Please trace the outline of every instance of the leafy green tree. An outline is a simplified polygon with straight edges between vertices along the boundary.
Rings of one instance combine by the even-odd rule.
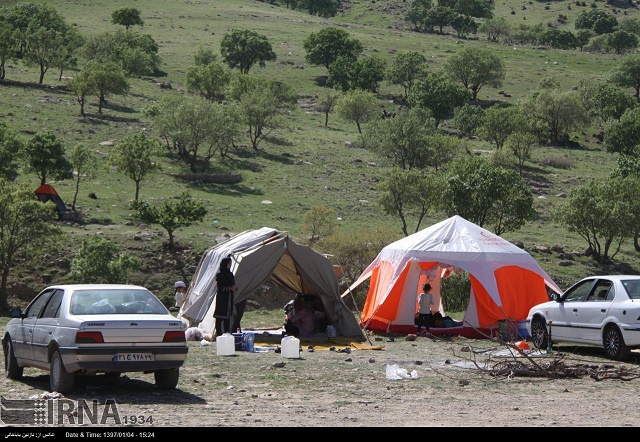
[[[471,100],[476,100],[479,92],[485,86],[500,87],[506,75],[506,69],[504,61],[490,49],[473,47],[464,47],[456,53],[448,57],[445,63],[444,70],[453,80],[461,82],[465,88],[472,91]]]
[[[231,74],[225,66],[215,61],[212,61],[207,64],[198,64],[188,67],[186,73],[186,84],[188,92],[193,93],[197,93],[209,100],[214,100],[222,97],[225,89],[231,80]]]
[[[312,244],[316,243],[323,238],[330,236],[335,232],[338,226],[337,223],[337,215],[335,209],[320,205],[315,205],[305,212],[303,220],[303,231],[309,234],[309,243]]]
[[[634,95],[640,102],[640,55],[633,55],[629,54],[624,57],[620,63],[609,72],[609,81],[621,87],[631,87],[635,91]]]
[[[485,33],[488,41],[493,42],[498,42],[509,36],[511,32],[511,27],[508,23],[504,17],[498,17],[485,20],[479,27],[479,31]]]
[[[86,113],[85,108],[87,95],[93,91],[89,76],[89,70],[85,69],[67,81],[67,87],[75,94],[77,102],[80,106],[80,112],[82,117],[86,117]]]
[[[303,43],[303,47],[306,51],[305,60],[312,65],[319,66],[323,66],[328,69],[333,62],[340,56],[345,56],[355,60],[362,52],[364,48],[360,41],[351,37],[348,32],[338,28],[332,27],[326,27],[315,33],[309,34]]]
[[[200,46],[194,55],[194,65],[197,66],[207,65],[213,62],[217,62],[217,56],[214,50],[208,47],[204,47]]]
[[[430,115],[428,111],[418,108],[410,108],[398,113],[395,118],[375,119],[368,125],[362,136],[362,143],[365,148],[376,153],[382,158],[389,158],[402,169],[422,169],[431,165],[433,157],[430,147],[430,137],[435,131],[434,125],[429,121]]]
[[[259,77],[249,77],[241,75],[232,80],[230,96],[237,100],[243,124],[248,125],[248,133],[253,149],[258,150],[259,143],[266,137],[275,130],[285,126],[287,117],[295,108],[298,96],[290,85],[273,80],[269,80]]]
[[[22,153],[23,143],[16,132],[8,128],[5,122],[0,122],[0,177],[11,181],[17,176],[18,170],[18,161]]]
[[[465,38],[471,34],[476,34],[478,30],[479,25],[472,17],[464,15],[457,15],[452,19],[450,24],[451,28],[455,31],[457,36],[461,38]]]
[[[581,29],[576,31],[576,41],[581,52],[582,50],[583,52],[584,47],[588,45],[590,40],[595,34],[594,32],[588,29]]]
[[[614,50],[616,54],[621,54],[632,50],[638,47],[640,40],[638,36],[629,32],[623,30],[619,30],[611,33],[606,34],[605,40],[605,44],[607,48]]]
[[[450,26],[457,15],[455,11],[450,7],[440,5],[428,10],[425,16],[421,27],[428,31],[434,27],[438,27],[438,34],[444,34],[443,27]]]
[[[175,233],[179,228],[188,227],[197,222],[202,222],[207,213],[207,211],[202,203],[195,200],[185,191],[177,200],[165,201],[160,206],[153,206],[143,201],[134,204],[135,211],[134,215],[145,222],[162,226],[167,232],[169,237],[168,248],[173,251],[175,249],[174,238]]]
[[[240,137],[241,133],[242,116],[236,104],[232,103],[223,104],[212,102],[200,97],[171,96],[163,97],[152,117],[170,153],[175,152],[188,163],[191,171],[196,172],[200,163],[204,171],[210,161],[217,153],[224,158],[235,141]]]
[[[328,121],[330,112],[334,109],[336,104],[341,97],[340,93],[332,89],[328,89],[322,94],[318,98],[317,106],[317,110],[325,114],[325,127],[328,127]]]
[[[441,196],[440,206],[448,216],[458,215],[482,227],[488,228],[498,235],[508,231],[518,230],[529,220],[534,216],[533,197],[530,190],[516,171],[494,166],[484,158],[473,156],[465,156],[451,162],[445,173],[445,182]]]
[[[531,158],[531,154],[533,149],[536,144],[537,140],[535,136],[529,133],[522,131],[517,131],[511,134],[510,134],[506,141],[505,146],[517,159],[518,173],[522,176],[525,161]]]
[[[76,203],[81,181],[83,179],[87,179],[94,176],[97,166],[97,158],[93,151],[89,147],[82,143],[77,143],[70,153],[70,161],[73,167],[73,171],[75,175],[76,185],[72,206],[72,210],[76,211]]]
[[[275,61],[277,57],[267,37],[250,30],[233,29],[224,35],[220,44],[220,51],[224,62],[232,69],[238,68],[242,74],[248,74],[250,68],[256,64],[264,68],[266,65],[266,61]]]
[[[137,8],[129,7],[124,7],[113,11],[111,15],[111,21],[113,24],[125,26],[126,31],[132,26],[138,25],[143,27],[144,23],[141,17],[141,12]]]
[[[374,229],[366,228],[351,232],[344,232],[337,230],[329,237],[322,237],[314,247],[318,249],[329,251],[334,257],[332,261],[342,265],[342,274],[341,281],[348,286],[355,282],[365,269],[375,258],[381,249],[400,238],[394,228],[386,227],[382,229]],[[367,283],[359,285],[351,294],[354,304],[364,304],[367,293]]]
[[[469,152],[468,144],[465,140],[461,140],[450,136],[447,134],[437,132],[428,138],[428,144],[432,153],[431,164],[430,164],[437,172],[443,168],[449,163],[460,155],[461,152]]]
[[[626,110],[636,107],[638,103],[636,99],[627,93],[620,87],[614,84],[594,81],[582,80],[578,89],[582,102],[590,117],[594,119],[599,119],[603,124],[611,120],[619,121]]]
[[[58,68],[58,80],[62,81],[64,71],[70,68],[77,68],[78,60],[77,56],[85,41],[85,37],[73,26],[68,26],[65,30],[61,37],[62,43],[52,55],[50,63],[52,67]]]
[[[72,165],[66,157],[65,147],[62,141],[55,136],[51,131],[46,132],[39,132],[30,139],[25,144],[23,152],[26,164],[24,166],[26,173],[34,172],[40,180],[40,185],[46,184],[47,178],[52,177],[55,179],[64,179],[72,177]]]
[[[157,163],[156,158],[161,152],[161,146],[159,141],[148,137],[144,132],[133,135],[129,135],[117,141],[113,148],[108,160],[108,164],[134,181],[135,185],[135,195],[134,202],[138,201],[140,185],[142,181],[147,175],[160,169],[160,165]]]
[[[440,189],[436,178],[432,175],[425,175],[422,171],[395,169],[389,175],[379,186],[380,195],[378,201],[386,214],[399,217],[402,224],[402,230],[405,236],[409,236],[408,225],[408,216],[416,217],[416,226],[414,232],[418,232],[423,219],[432,209],[439,198]]]
[[[636,17],[627,17],[621,18],[618,22],[618,28],[625,31],[636,35],[640,35],[640,20]]]
[[[640,158],[640,107],[636,107],[626,110],[618,122],[614,122],[606,129],[604,137],[604,146],[608,152],[614,153],[618,153],[622,155]]]
[[[415,31],[420,32],[429,32],[433,27],[427,18],[430,10],[432,9],[433,5],[432,0],[412,0],[408,10],[404,17],[404,21],[411,23],[413,26]]]
[[[150,35],[118,29],[112,33],[107,32],[88,37],[81,51],[83,56],[89,61],[103,63],[110,62],[118,64],[127,77],[140,77],[154,74],[160,67],[162,63],[162,59],[159,54],[159,46]]]
[[[640,197],[640,185],[637,177],[611,177],[603,180],[593,180],[586,184],[572,189],[565,203],[558,207],[553,213],[556,219],[587,242],[592,257],[599,263],[606,263],[615,257],[623,243],[637,228],[637,202]]]
[[[478,129],[484,124],[485,111],[481,107],[473,105],[467,103],[462,106],[455,109],[454,111],[453,124],[460,132],[462,136],[470,137],[474,135]]]
[[[635,214],[640,213],[640,185],[640,156],[624,155],[620,155],[618,159],[618,164],[611,175],[612,177],[631,178],[635,179],[635,181],[629,181],[636,186],[635,188],[636,196],[626,203],[631,203],[630,212]],[[640,217],[636,216],[631,221],[632,225],[634,242],[634,249],[638,252],[640,252]]]
[[[494,0],[456,0],[454,8],[455,11],[460,14],[472,17],[489,19],[493,18],[493,12],[495,7]]]
[[[471,93],[462,86],[454,82],[441,72],[427,74],[424,79],[416,82],[408,96],[408,101],[411,106],[416,106],[424,109],[428,109],[435,121],[435,127],[437,128],[442,120],[450,118],[453,116],[455,108],[462,106],[469,100]]]
[[[567,137],[569,131],[579,128],[588,123],[587,113],[578,94],[574,91],[559,92],[557,89],[547,89],[541,91],[538,95],[533,98],[527,109],[531,111],[531,118],[536,120],[542,128],[544,137],[553,143],[557,143],[562,139]]]
[[[523,110],[520,106],[513,106],[503,107],[495,105],[485,110],[484,122],[480,129],[481,136],[485,139],[495,143],[497,149],[501,149],[509,135],[527,126],[526,116]]]
[[[574,49],[581,45],[580,44],[576,36],[569,31],[554,28],[550,28],[541,33],[539,37],[539,43],[555,49]]]
[[[5,8],[0,8],[0,80],[4,80],[6,76],[6,64],[7,62],[16,58],[16,47],[18,47],[19,41],[18,36],[18,32],[14,27],[9,14],[9,9]]]
[[[112,94],[122,95],[129,92],[130,86],[124,73],[117,64],[109,61],[104,63],[91,63],[85,68],[87,71],[87,81],[92,92],[98,99],[98,113],[101,114],[103,106],[106,102],[106,97]]]
[[[39,66],[40,70],[38,84],[43,84],[44,77],[49,68],[52,64],[56,52],[60,51],[64,44],[62,35],[60,31],[55,29],[48,29],[43,27],[29,26],[28,33],[26,40],[27,51],[24,56],[23,60],[27,66]]]
[[[378,100],[374,94],[368,91],[356,89],[348,92],[341,97],[336,106],[336,112],[341,118],[355,123],[359,134],[362,134],[362,124],[374,118],[378,113]]]
[[[598,35],[607,34],[612,32],[617,28],[618,24],[617,18],[612,14],[602,9],[593,9],[580,12],[575,22],[575,29],[588,29],[593,31]]]
[[[340,3],[336,0],[300,0],[296,2],[297,7],[295,8],[301,10],[306,10],[311,15],[316,15],[325,18],[334,17],[337,13],[339,9]]]
[[[406,99],[410,90],[416,81],[423,78],[427,72],[427,57],[420,53],[415,51],[398,53],[393,60],[386,72],[387,83],[402,86],[404,91],[404,98]]]
[[[65,43],[64,35],[70,27],[66,22],[63,16],[54,8],[46,4],[25,3],[20,3],[9,9],[7,19],[12,25],[14,36],[17,42],[18,56],[28,66],[40,66],[39,84],[43,83],[44,75],[52,64],[56,54]]]
[[[71,263],[71,276],[74,281],[85,283],[98,283],[127,284],[130,272],[138,269],[142,264],[136,257],[120,251],[120,246],[116,243],[106,238],[98,236],[92,236],[87,238],[83,239],[82,244]]]
[[[346,92],[350,90],[359,89],[376,93],[379,88],[379,84],[384,78],[384,71],[387,63],[381,58],[375,55],[361,57],[355,60],[345,56],[340,56],[333,62],[329,68],[329,77],[327,82],[337,90],[342,92]]]
[[[43,256],[45,250],[54,250],[55,242],[61,235],[60,228],[48,221],[56,214],[56,206],[50,202],[44,204],[37,200],[32,187],[27,183],[15,184],[0,177],[0,311],[8,313],[8,283],[11,270],[20,263],[31,262]]]

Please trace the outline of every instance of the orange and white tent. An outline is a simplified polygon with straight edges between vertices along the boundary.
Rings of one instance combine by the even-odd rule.
[[[506,240],[458,216],[453,216],[426,229],[387,245],[342,296],[346,296],[352,290],[366,280],[371,277],[369,290],[360,320],[361,328],[386,332],[411,333],[415,331],[414,319],[417,308],[416,301],[424,282],[430,282],[436,303],[440,303],[440,311],[444,314],[441,300],[440,281],[453,272],[465,271],[469,273],[471,282],[470,301],[463,321],[465,327],[484,328],[494,328],[500,320],[519,321],[525,319],[530,307],[549,300],[547,288],[558,293],[563,292],[529,253]]]

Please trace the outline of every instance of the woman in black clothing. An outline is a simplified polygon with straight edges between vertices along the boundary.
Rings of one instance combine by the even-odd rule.
[[[231,333],[230,326],[230,320],[233,315],[234,297],[234,293],[237,289],[234,276],[230,269],[232,262],[230,257],[226,257],[221,260],[219,271],[216,274],[217,289],[216,300],[216,306],[214,312],[214,317],[216,321],[215,331],[217,336],[227,333]]]

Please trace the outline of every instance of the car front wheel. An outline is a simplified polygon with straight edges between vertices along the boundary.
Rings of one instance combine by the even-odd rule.
[[[179,378],[179,369],[177,368],[175,369],[166,369],[156,370],[154,373],[155,382],[158,388],[162,390],[170,390],[176,388]]]
[[[52,355],[50,367],[50,387],[52,392],[57,392],[63,394],[72,392],[75,380],[75,375],[68,372],[64,366],[60,353],[57,349]]]
[[[627,360],[630,355],[630,350],[626,345],[619,329],[614,325],[609,325],[605,330],[603,334],[603,345],[607,356],[611,359],[621,361]]]
[[[546,324],[543,318],[539,317],[533,317],[531,324],[531,337],[535,348],[540,349],[546,349],[548,346],[548,334]]]
[[[10,379],[20,379],[23,375],[24,369],[18,365],[13,348],[10,336],[6,342],[4,350],[5,362],[5,376]]]

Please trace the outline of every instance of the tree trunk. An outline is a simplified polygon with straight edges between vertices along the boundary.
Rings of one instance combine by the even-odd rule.
[[[9,308],[7,300],[8,296],[7,287],[8,277],[11,265],[10,263],[6,263],[4,269],[3,267],[2,274],[0,280],[0,313],[4,314],[8,312]]]
[[[77,196],[79,191],[80,177],[80,171],[78,171],[78,174],[76,183],[76,187],[72,205],[72,210],[75,211],[76,209],[76,204]]]
[[[43,83],[44,76],[46,72],[46,69],[43,64],[40,64],[40,71],[39,84],[42,85]]]
[[[140,182],[138,181],[136,181],[135,184],[135,197],[134,201],[137,202],[139,197]]]

